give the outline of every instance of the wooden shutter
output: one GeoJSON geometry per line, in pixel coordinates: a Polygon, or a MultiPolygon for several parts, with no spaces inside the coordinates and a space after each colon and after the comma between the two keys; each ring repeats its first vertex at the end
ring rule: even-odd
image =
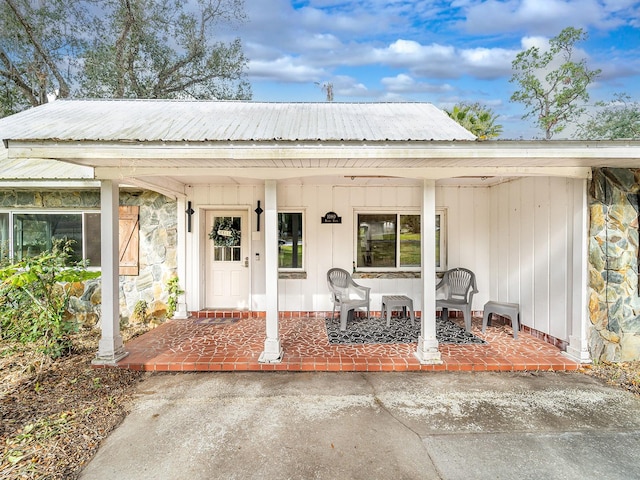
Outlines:
{"type": "Polygon", "coordinates": [[[139,275],[139,206],[119,206],[119,275],[139,275]]]}

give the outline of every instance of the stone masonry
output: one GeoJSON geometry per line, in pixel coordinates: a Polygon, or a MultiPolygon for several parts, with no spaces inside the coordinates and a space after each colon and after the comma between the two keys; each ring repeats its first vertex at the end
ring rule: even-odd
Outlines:
{"type": "MultiPolygon", "coordinates": [[[[126,323],[135,320],[133,314],[136,304],[140,301],[144,301],[148,307],[146,320],[163,321],[166,315],[168,294],[165,283],[177,272],[177,231],[176,202],[160,194],[149,191],[132,191],[123,189],[120,193],[120,205],[136,205],[140,206],[139,221],[139,276],[120,276],[120,306],[121,322],[126,323]]],[[[98,190],[75,191],[61,190],[44,191],[22,190],[0,190],[0,206],[19,209],[51,208],[57,210],[91,208],[100,208],[100,195],[98,190]]],[[[96,326],[99,321],[101,297],[100,278],[73,286],[71,292],[70,309],[82,323],[88,326],[96,326]]]]}
{"type": "Polygon", "coordinates": [[[625,169],[595,168],[589,191],[590,213],[589,254],[589,314],[592,327],[589,333],[589,350],[594,361],[628,361],[640,359],[640,298],[638,288],[638,265],[639,243],[638,223],[640,186],[640,169],[625,169]]]}

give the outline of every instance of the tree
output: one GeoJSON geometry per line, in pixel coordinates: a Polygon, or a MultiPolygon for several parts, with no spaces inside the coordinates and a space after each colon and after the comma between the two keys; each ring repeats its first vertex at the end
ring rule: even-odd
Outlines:
{"type": "Polygon", "coordinates": [[[502,125],[496,123],[498,116],[489,108],[482,106],[477,102],[472,104],[462,103],[456,105],[450,110],[445,110],[450,117],[473,134],[480,140],[485,140],[498,137],[502,132],[502,125]]]}
{"type": "Polygon", "coordinates": [[[197,13],[189,12],[186,0],[106,0],[102,3],[107,7],[108,15],[94,18],[94,29],[98,34],[84,56],[84,66],[80,90],[83,96],[102,98],[152,98],[251,99],[251,89],[245,78],[246,61],[241,42],[238,38],[228,43],[213,40],[214,29],[223,24],[233,24],[245,21],[243,0],[197,0],[197,13]]]}
{"type": "Polygon", "coordinates": [[[214,39],[214,29],[244,21],[244,0],[74,0],[0,0],[0,115],[5,115],[45,103],[52,94],[60,98],[75,97],[124,98],[189,98],[251,99],[251,90],[246,78],[246,61],[239,38],[226,43],[214,39]]]}
{"type": "Polygon", "coordinates": [[[512,64],[513,74],[510,82],[519,84],[520,89],[512,94],[511,101],[524,103],[528,110],[523,119],[534,117],[536,125],[545,132],[545,139],[551,139],[554,134],[559,133],[571,122],[578,118],[585,110],[584,105],[589,99],[587,88],[602,70],[591,70],[587,67],[585,58],[578,61],[573,60],[575,43],[586,40],[587,34],[581,29],[567,27],[557,36],[549,40],[549,49],[542,53],[538,47],[532,47],[518,54],[512,64]]]}
{"type": "Polygon", "coordinates": [[[609,102],[600,102],[596,103],[597,111],[585,122],[580,124],[576,137],[583,139],[640,139],[640,104],[636,101],[631,101],[631,97],[623,93],[615,94],[613,100],[609,102]]]}
{"type": "Polygon", "coordinates": [[[47,102],[47,95],[55,93],[62,98],[70,97],[77,56],[84,48],[85,31],[87,24],[87,12],[82,2],[69,2],[65,0],[49,0],[36,3],[31,0],[0,0],[0,113],[4,116],[32,106],[36,106],[47,102]]]}

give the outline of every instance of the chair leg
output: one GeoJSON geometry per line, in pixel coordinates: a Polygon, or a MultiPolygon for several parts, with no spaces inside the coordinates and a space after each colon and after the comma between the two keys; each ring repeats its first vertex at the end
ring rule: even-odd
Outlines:
{"type": "Polygon", "coordinates": [[[346,330],[347,322],[349,314],[349,310],[346,306],[342,305],[341,307],[340,314],[340,328],[341,332],[346,330]]]}
{"type": "Polygon", "coordinates": [[[448,320],[448,308],[444,308],[443,306],[441,316],[443,320],[448,320]]]}
{"type": "Polygon", "coordinates": [[[465,324],[465,328],[468,333],[471,333],[472,320],[471,315],[471,310],[466,308],[463,312],[465,324]]]}

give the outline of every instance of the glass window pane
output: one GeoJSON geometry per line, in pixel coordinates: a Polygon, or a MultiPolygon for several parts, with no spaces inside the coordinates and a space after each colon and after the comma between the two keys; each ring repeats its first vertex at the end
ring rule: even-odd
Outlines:
{"type": "Polygon", "coordinates": [[[14,214],[14,255],[17,261],[29,256],[34,256],[51,249],[53,239],[64,239],[73,240],[71,261],[82,261],[82,214],[14,214]]]}
{"type": "Polygon", "coordinates": [[[362,267],[371,267],[375,268],[384,267],[396,267],[396,223],[397,219],[395,214],[358,214],[357,266],[362,267]]]}
{"type": "Polygon", "coordinates": [[[400,266],[405,267],[421,267],[421,248],[420,225],[420,215],[400,215],[400,266]]]}
{"type": "Polygon", "coordinates": [[[85,237],[85,260],[88,260],[88,265],[92,267],[101,267],[101,234],[100,213],[84,213],[85,224],[84,227],[86,232],[85,237]]]}
{"type": "Polygon", "coordinates": [[[303,228],[302,213],[278,213],[278,220],[279,235],[278,244],[278,263],[280,268],[303,268],[303,228]]]}
{"type": "Polygon", "coordinates": [[[232,249],[233,259],[231,260],[236,261],[240,261],[241,259],[241,252],[240,247],[233,247],[232,249]]]}
{"type": "Polygon", "coordinates": [[[10,245],[9,228],[9,213],[0,213],[0,262],[8,258],[10,253],[9,250],[10,245]]]}

